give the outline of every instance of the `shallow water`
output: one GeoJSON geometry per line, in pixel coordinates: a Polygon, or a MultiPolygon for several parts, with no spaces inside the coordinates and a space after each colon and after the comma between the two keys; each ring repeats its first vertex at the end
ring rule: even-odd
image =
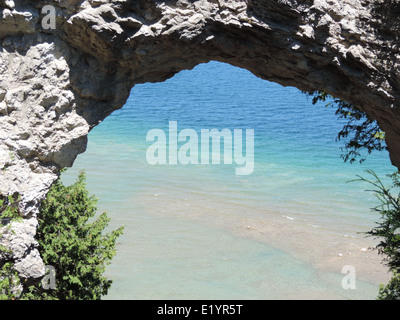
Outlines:
{"type": "MultiPolygon", "coordinates": [[[[90,133],[87,152],[78,157],[73,167],[64,174],[63,181],[72,183],[80,169],[86,169],[89,190],[99,198],[99,211],[108,211],[112,220],[111,227],[125,225],[125,232],[118,246],[118,253],[106,272],[114,282],[107,299],[374,299],[386,269],[374,270],[374,276],[369,277],[370,269],[359,266],[356,290],[344,290],[340,284],[344,276],[341,272],[342,262],[337,260],[339,249],[371,244],[357,232],[369,230],[378,217],[369,209],[377,204],[373,196],[365,191],[368,186],[360,182],[347,183],[358,175],[367,176],[364,169],[372,169],[382,177],[394,171],[386,152],[372,154],[362,165],[343,163],[339,156],[342,143],[335,142],[336,135],[343,125],[334,114],[334,109],[312,104],[311,100],[295,88],[286,88],[257,78],[245,70],[214,61],[183,72],[162,83],[137,85],[123,108],[115,112],[90,133]],[[255,129],[254,171],[251,175],[235,176],[235,165],[150,165],[146,160],[146,150],[152,143],[145,140],[148,130],[158,128],[168,132],[168,121],[177,121],[179,131],[189,127],[200,133],[200,129],[255,129]],[[321,260],[332,262],[328,267],[321,267],[321,260]]],[[[355,257],[350,263],[358,263],[355,257]]]]}

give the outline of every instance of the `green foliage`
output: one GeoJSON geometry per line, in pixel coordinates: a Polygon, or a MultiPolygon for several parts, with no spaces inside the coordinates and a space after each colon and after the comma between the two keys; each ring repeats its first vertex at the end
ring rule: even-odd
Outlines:
{"type": "Polygon", "coordinates": [[[5,196],[0,195],[0,219],[4,219],[8,221],[16,219],[22,219],[20,216],[17,204],[20,199],[20,197],[11,195],[5,196]]]}
{"type": "Polygon", "coordinates": [[[381,286],[379,293],[378,299],[385,300],[400,299],[400,172],[396,172],[388,176],[392,179],[392,185],[387,188],[373,171],[369,170],[367,172],[375,179],[370,181],[360,176],[360,180],[365,181],[374,186],[374,190],[371,190],[379,200],[381,204],[372,209],[382,216],[376,227],[366,234],[380,239],[377,249],[380,254],[384,255],[384,260],[388,267],[393,274],[392,278],[386,286],[381,286]],[[392,189],[397,190],[395,195],[393,195],[392,189]]]}
{"type": "MultiPolygon", "coordinates": [[[[0,244],[0,300],[13,300],[17,298],[18,294],[15,290],[19,283],[19,279],[16,271],[12,269],[12,262],[2,262],[1,259],[11,254],[10,250],[4,246],[0,244]]],[[[19,213],[17,205],[20,197],[10,195],[6,196],[0,195],[0,240],[5,233],[13,232],[12,231],[9,224],[12,220],[13,221],[22,219],[19,213]]]]}
{"type": "Polygon", "coordinates": [[[400,300],[400,275],[394,272],[392,277],[389,281],[387,285],[381,285],[379,291],[378,300],[400,300]]]}
{"type": "Polygon", "coordinates": [[[341,156],[345,162],[349,161],[351,163],[355,162],[358,157],[361,164],[366,159],[361,152],[365,151],[369,154],[375,150],[379,151],[386,150],[385,138],[385,134],[380,128],[377,122],[369,117],[366,113],[362,111],[355,106],[342,100],[337,99],[322,91],[313,91],[306,94],[313,96],[312,102],[315,104],[320,101],[325,102],[331,100],[325,105],[334,107],[337,109],[335,113],[339,119],[345,119],[347,122],[337,136],[337,141],[345,140],[345,145],[342,149],[342,154],[341,156]]]}
{"type": "Polygon", "coordinates": [[[23,299],[49,299],[72,300],[97,300],[106,295],[113,281],[107,279],[103,274],[107,266],[116,252],[115,248],[117,238],[123,233],[123,227],[104,235],[103,231],[108,225],[110,220],[105,212],[92,222],[88,221],[95,216],[96,212],[97,199],[89,195],[86,186],[86,176],[82,171],[75,184],[66,187],[59,180],[52,186],[46,198],[42,204],[39,217],[39,227],[37,233],[37,239],[39,243],[39,250],[45,264],[53,266],[56,271],[56,288],[51,290],[45,290],[41,284],[27,288],[23,295],[23,299]]]}
{"type": "Polygon", "coordinates": [[[16,271],[12,269],[12,264],[11,262],[7,262],[2,265],[0,269],[0,300],[14,300],[18,298],[18,292],[12,289],[17,287],[19,283],[19,279],[16,271]]]}

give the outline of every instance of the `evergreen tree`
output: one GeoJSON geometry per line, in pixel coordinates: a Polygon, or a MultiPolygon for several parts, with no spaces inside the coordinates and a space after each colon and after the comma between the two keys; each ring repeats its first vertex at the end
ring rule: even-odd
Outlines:
{"type": "Polygon", "coordinates": [[[39,249],[45,265],[50,265],[56,270],[56,285],[54,289],[46,290],[41,283],[36,286],[31,286],[26,289],[21,298],[26,299],[89,300],[98,300],[108,292],[112,282],[103,275],[106,267],[116,253],[116,241],[123,231],[123,227],[104,235],[103,232],[110,220],[106,213],[101,214],[97,219],[91,222],[90,219],[95,217],[96,211],[97,199],[89,194],[86,188],[86,176],[82,170],[75,184],[65,187],[60,180],[54,183],[42,205],[40,211],[37,238],[39,249]]]}

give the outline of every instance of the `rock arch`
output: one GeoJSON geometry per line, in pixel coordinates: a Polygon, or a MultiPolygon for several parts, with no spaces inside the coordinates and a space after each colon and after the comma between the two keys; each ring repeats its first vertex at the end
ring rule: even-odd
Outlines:
{"type": "Polygon", "coordinates": [[[138,83],[163,81],[183,69],[190,69],[200,63],[215,60],[246,68],[260,78],[305,90],[322,90],[356,105],[378,121],[386,136],[392,163],[400,168],[400,126],[399,97],[400,70],[398,5],[393,1],[341,0],[63,0],[50,0],[45,2],[56,9],[55,29],[48,29],[42,23],[46,13],[41,2],[30,0],[0,0],[0,169],[0,189],[3,194],[21,194],[20,210],[25,220],[15,224],[17,235],[9,235],[0,241],[12,250],[12,256],[0,255],[0,260],[12,259],[23,278],[40,278],[44,271],[34,238],[37,224],[38,207],[52,183],[58,178],[59,170],[72,165],[77,155],[85,151],[89,131],[113,111],[123,106],[133,86],[138,83]]]}

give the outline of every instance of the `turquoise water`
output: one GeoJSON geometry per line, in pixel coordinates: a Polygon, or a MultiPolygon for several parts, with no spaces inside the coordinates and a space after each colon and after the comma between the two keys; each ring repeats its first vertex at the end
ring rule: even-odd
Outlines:
{"type": "Polygon", "coordinates": [[[63,177],[66,183],[72,183],[80,169],[86,169],[89,189],[99,198],[99,211],[108,211],[112,219],[112,228],[125,224],[125,233],[121,238],[117,255],[106,272],[115,281],[107,299],[292,299],[301,298],[368,299],[376,297],[378,283],[359,279],[356,290],[344,290],[341,285],[342,274],[340,269],[321,267],[318,263],[320,257],[332,261],[338,257],[338,252],[328,250],[343,248],[350,242],[362,243],[363,239],[357,232],[369,230],[378,217],[369,210],[378,203],[372,196],[364,191],[368,186],[359,182],[347,183],[358,175],[366,176],[364,169],[372,169],[381,176],[394,171],[386,151],[373,154],[362,164],[343,163],[340,157],[341,142],[336,142],[335,137],[343,125],[334,114],[334,109],[312,104],[310,99],[295,88],[286,87],[256,78],[248,71],[218,62],[211,62],[181,73],[162,83],[135,85],[125,106],[111,115],[90,133],[87,152],[78,157],[74,165],[63,177]],[[145,141],[148,131],[157,128],[168,132],[169,121],[177,121],[178,131],[190,128],[200,133],[200,129],[254,129],[254,171],[251,175],[235,176],[235,164],[206,165],[202,164],[150,165],[146,160],[146,150],[153,143],[145,141]],[[329,252],[328,257],[320,252],[329,252]]]}

